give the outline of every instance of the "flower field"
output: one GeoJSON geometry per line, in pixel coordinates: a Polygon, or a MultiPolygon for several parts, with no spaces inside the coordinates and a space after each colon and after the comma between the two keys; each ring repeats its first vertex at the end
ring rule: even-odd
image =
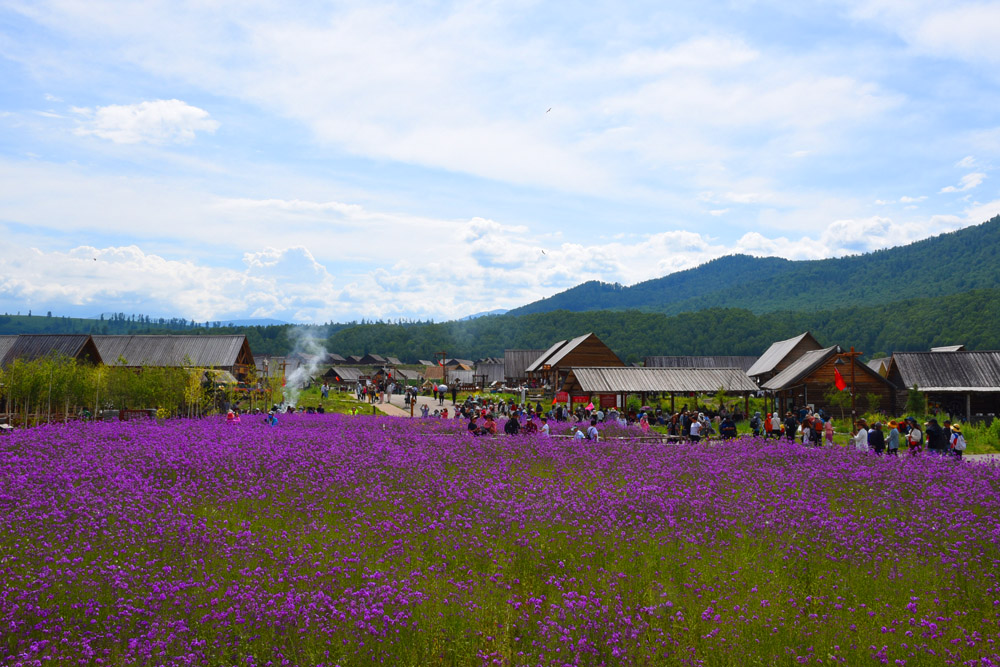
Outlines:
{"type": "Polygon", "coordinates": [[[472,438],[462,422],[325,415],[284,416],[278,429],[248,421],[228,427],[221,419],[38,427],[0,438],[0,665],[591,665],[1000,664],[1000,468],[931,457],[886,459],[842,449],[816,449],[744,439],[723,445],[669,446],[618,440],[597,443],[538,437],[472,438]]]}

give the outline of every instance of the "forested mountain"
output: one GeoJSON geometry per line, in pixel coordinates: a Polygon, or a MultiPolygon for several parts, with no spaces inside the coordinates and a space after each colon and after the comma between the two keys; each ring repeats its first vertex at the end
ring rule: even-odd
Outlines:
{"type": "Polygon", "coordinates": [[[984,223],[903,246],[855,256],[807,261],[796,261],[735,255],[720,258],[695,268],[640,283],[630,287],[591,281],[547,298],[510,311],[510,316],[559,310],[580,311],[633,309],[671,314],[697,311],[712,307],[745,308],[757,313],[885,304],[906,299],[937,295],[951,295],[975,289],[1000,287],[1000,215],[984,223]]]}
{"type": "Polygon", "coordinates": [[[502,356],[504,348],[546,348],[556,341],[593,331],[626,362],[640,361],[648,355],[760,355],[773,341],[789,338],[809,329],[823,345],[856,346],[868,358],[905,350],[926,350],[932,346],[963,343],[971,349],[1000,349],[1000,288],[965,292],[958,295],[907,300],[885,305],[795,312],[754,313],[747,309],[712,309],[676,315],[633,311],[551,312],[517,316],[503,315],[458,322],[402,324],[375,323],[344,328],[328,338],[327,349],[343,354],[374,352],[401,357],[404,361],[433,357],[434,353],[445,351],[450,356],[472,359],[489,356],[502,356]]]}

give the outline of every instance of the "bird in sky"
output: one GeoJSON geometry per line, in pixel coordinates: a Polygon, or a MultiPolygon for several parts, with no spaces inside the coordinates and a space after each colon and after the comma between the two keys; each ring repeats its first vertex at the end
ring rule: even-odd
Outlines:
{"type": "Polygon", "coordinates": [[[549,113],[552,109],[551,107],[547,109],[546,113],[549,113]]]}

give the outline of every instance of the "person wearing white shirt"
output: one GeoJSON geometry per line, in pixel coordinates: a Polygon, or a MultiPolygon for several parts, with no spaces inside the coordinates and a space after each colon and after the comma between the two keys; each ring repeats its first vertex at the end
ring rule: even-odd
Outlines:
{"type": "Polygon", "coordinates": [[[700,435],[702,427],[702,423],[698,420],[692,420],[690,427],[690,440],[693,442],[698,442],[700,439],[700,435]]]}
{"type": "Polygon", "coordinates": [[[862,451],[866,452],[869,450],[868,443],[868,432],[864,421],[858,421],[856,424],[857,430],[852,440],[853,445],[857,451],[862,451]]]}

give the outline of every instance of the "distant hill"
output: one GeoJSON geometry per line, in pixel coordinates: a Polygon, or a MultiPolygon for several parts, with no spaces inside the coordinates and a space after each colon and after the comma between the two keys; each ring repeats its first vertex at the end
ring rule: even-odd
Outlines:
{"type": "Polygon", "coordinates": [[[760,258],[743,255],[724,256],[695,268],[629,286],[590,281],[553,296],[509,311],[509,316],[553,311],[638,310],[670,314],[699,311],[708,308],[746,308],[756,313],[823,309],[884,304],[920,297],[957,294],[974,289],[1000,288],[1000,215],[984,223],[903,246],[855,256],[807,261],[792,261],[770,257],[760,258]]]}

